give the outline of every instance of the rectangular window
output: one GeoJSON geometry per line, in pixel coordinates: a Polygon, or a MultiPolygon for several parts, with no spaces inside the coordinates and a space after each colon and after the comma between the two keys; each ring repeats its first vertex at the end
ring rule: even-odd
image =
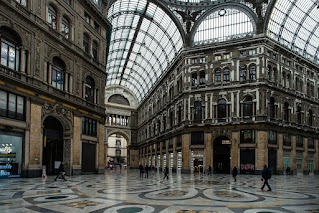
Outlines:
{"type": "Polygon", "coordinates": [[[206,62],[206,58],[204,57],[202,57],[199,59],[200,63],[205,63],[206,62]]]}
{"type": "Polygon", "coordinates": [[[98,135],[97,134],[96,130],[97,122],[97,121],[93,119],[85,117],[83,117],[82,120],[82,134],[94,136],[98,135]]]}
{"type": "Polygon", "coordinates": [[[253,130],[241,130],[240,133],[240,143],[255,143],[255,131],[253,130]]]}
{"type": "Polygon", "coordinates": [[[215,60],[217,61],[222,59],[222,56],[220,55],[215,55],[215,60]]]}
{"type": "Polygon", "coordinates": [[[27,0],[16,0],[16,2],[17,2],[23,6],[26,7],[27,5],[27,0]]]}
{"type": "Polygon", "coordinates": [[[227,53],[223,55],[223,59],[230,59],[230,53],[227,53]]]}
{"type": "Polygon", "coordinates": [[[246,54],[246,50],[241,50],[240,53],[240,57],[244,57],[248,54],[246,54]]]}
{"type": "Polygon", "coordinates": [[[288,133],[284,133],[283,136],[283,145],[286,146],[291,146],[291,135],[288,133]]]}
{"type": "Polygon", "coordinates": [[[314,138],[308,138],[308,148],[314,149],[314,138]]]}
{"type": "Polygon", "coordinates": [[[94,21],[94,29],[97,31],[101,30],[100,29],[100,27],[98,23],[94,21]]]}
{"type": "Polygon", "coordinates": [[[6,62],[8,62],[7,58],[8,60],[8,45],[6,43],[2,42],[1,45],[1,65],[6,66],[7,66],[8,63],[6,62]]]}
{"type": "Polygon", "coordinates": [[[299,147],[303,147],[303,136],[297,135],[296,142],[296,146],[299,147]]]}
{"type": "Polygon", "coordinates": [[[254,48],[253,50],[249,50],[249,55],[252,56],[256,54],[256,50],[254,48]]]}
{"type": "Polygon", "coordinates": [[[204,132],[200,131],[195,131],[197,132],[192,132],[191,135],[191,144],[194,145],[204,145],[204,132]]]}
{"type": "Polygon", "coordinates": [[[275,131],[269,131],[269,135],[268,142],[270,144],[277,144],[277,132],[275,131]]]}
{"type": "Polygon", "coordinates": [[[121,156],[121,150],[116,150],[116,156],[119,157],[121,156]]]}
{"type": "Polygon", "coordinates": [[[90,19],[91,19],[89,15],[85,12],[84,15],[85,21],[90,24],[90,19]]]}
{"type": "Polygon", "coordinates": [[[25,110],[24,97],[20,96],[10,93],[5,92],[0,90],[0,116],[7,117],[19,120],[24,120],[25,118],[25,110]]]}

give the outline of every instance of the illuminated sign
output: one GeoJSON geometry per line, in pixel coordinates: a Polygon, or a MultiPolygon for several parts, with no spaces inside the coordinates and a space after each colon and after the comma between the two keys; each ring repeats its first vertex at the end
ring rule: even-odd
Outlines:
{"type": "Polygon", "coordinates": [[[12,148],[6,146],[5,148],[0,148],[0,153],[4,153],[7,154],[12,152],[12,148]]]}
{"type": "Polygon", "coordinates": [[[231,144],[230,140],[222,140],[222,144],[228,145],[231,144]]]}

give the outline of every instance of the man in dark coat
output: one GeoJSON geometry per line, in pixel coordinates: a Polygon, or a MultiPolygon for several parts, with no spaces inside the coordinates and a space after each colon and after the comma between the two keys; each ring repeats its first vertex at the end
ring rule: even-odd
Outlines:
{"type": "Polygon", "coordinates": [[[268,191],[271,191],[271,187],[269,186],[268,181],[271,177],[271,172],[267,167],[267,165],[264,165],[264,168],[262,172],[262,180],[264,180],[264,183],[262,187],[261,186],[261,190],[263,190],[265,186],[266,184],[268,188],[268,191]]]}
{"type": "Polygon", "coordinates": [[[236,178],[238,174],[238,170],[236,166],[235,166],[232,171],[232,175],[234,179],[235,183],[237,179],[238,178],[236,178]]]}
{"type": "Polygon", "coordinates": [[[143,176],[144,169],[141,163],[139,167],[140,173],[140,177],[144,177],[143,176]]]}
{"type": "Polygon", "coordinates": [[[148,173],[150,169],[150,166],[149,168],[147,164],[145,167],[145,177],[148,178],[148,173]]]}
{"type": "Polygon", "coordinates": [[[169,179],[168,174],[169,174],[169,170],[167,166],[164,168],[164,178],[163,179],[167,178],[168,179],[169,179]]]}
{"type": "Polygon", "coordinates": [[[58,170],[58,174],[54,180],[56,181],[57,180],[59,176],[63,176],[61,177],[65,180],[63,181],[66,181],[64,174],[65,176],[64,164],[65,166],[64,162],[61,162],[61,163],[58,170]]]}

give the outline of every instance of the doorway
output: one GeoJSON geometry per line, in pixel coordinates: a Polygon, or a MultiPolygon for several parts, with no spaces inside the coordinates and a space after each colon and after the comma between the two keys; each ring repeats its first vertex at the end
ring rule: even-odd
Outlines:
{"type": "Polygon", "coordinates": [[[230,172],[230,160],[231,154],[230,156],[231,150],[231,142],[229,138],[225,136],[221,136],[217,138],[216,138],[213,143],[213,167],[214,173],[218,173],[229,174],[230,172]]]}
{"type": "Polygon", "coordinates": [[[82,174],[85,173],[95,173],[96,171],[96,145],[95,143],[83,142],[82,145],[82,174]]]}
{"type": "Polygon", "coordinates": [[[43,156],[42,165],[46,165],[46,171],[47,175],[57,174],[56,173],[56,171],[63,160],[63,127],[59,120],[51,116],[49,116],[44,120],[43,137],[43,156]]]}

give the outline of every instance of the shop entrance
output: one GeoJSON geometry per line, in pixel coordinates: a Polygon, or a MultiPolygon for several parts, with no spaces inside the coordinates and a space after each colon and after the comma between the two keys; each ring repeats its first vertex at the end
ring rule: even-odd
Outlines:
{"type": "Polygon", "coordinates": [[[60,164],[63,159],[63,127],[59,120],[51,116],[50,116],[45,119],[44,123],[43,134],[43,161],[42,165],[46,165],[46,173],[49,175],[56,174],[56,170],[60,164]]]}
{"type": "Polygon", "coordinates": [[[221,136],[217,138],[216,138],[213,143],[213,165],[214,173],[220,173],[229,174],[230,172],[230,160],[231,142],[229,138],[225,136],[221,136]]]}

